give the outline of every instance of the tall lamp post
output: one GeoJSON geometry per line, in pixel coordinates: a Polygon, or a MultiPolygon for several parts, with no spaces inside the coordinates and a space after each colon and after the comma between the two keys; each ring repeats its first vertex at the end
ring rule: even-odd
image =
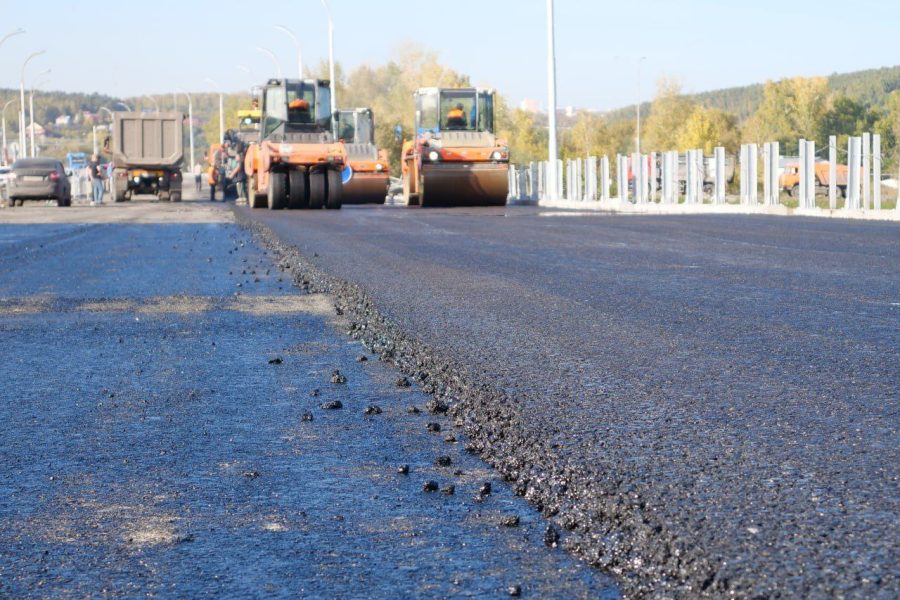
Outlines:
{"type": "Polygon", "coordinates": [[[298,73],[298,77],[301,81],[303,78],[303,73],[302,50],[298,39],[292,31],[286,27],[281,25],[277,25],[272,29],[286,34],[291,38],[297,51],[298,73]]]}
{"type": "Polygon", "coordinates": [[[26,127],[25,96],[25,71],[28,64],[32,59],[45,53],[45,50],[40,50],[29,55],[24,61],[21,69],[20,90],[20,151],[23,157],[27,146],[27,140],[25,131],[26,127]]]}
{"type": "Polygon", "coordinates": [[[267,48],[257,46],[256,49],[259,52],[268,56],[272,60],[276,70],[277,77],[280,79],[283,77],[281,67],[276,55],[273,51],[267,48]]]}
{"type": "Polygon", "coordinates": [[[0,46],[10,38],[14,36],[19,35],[26,33],[25,29],[19,28],[4,35],[0,40],[0,46]]]}
{"type": "MultiPolygon", "coordinates": [[[[4,165],[8,163],[6,162],[7,154],[7,149],[6,128],[5,109],[13,101],[8,101],[4,107],[3,114],[3,147],[2,149],[3,155],[0,159],[4,165]]],[[[26,33],[25,29],[19,28],[4,35],[0,40],[0,46],[2,46],[9,38],[26,33]]],[[[21,148],[19,152],[21,155],[21,148]]]]}
{"type": "Polygon", "coordinates": [[[636,114],[636,151],[640,156],[641,150],[641,69],[642,63],[646,60],[646,56],[643,56],[638,59],[637,66],[637,91],[636,114]]]}
{"type": "Polygon", "coordinates": [[[191,168],[192,172],[195,166],[194,157],[194,133],[193,128],[192,105],[192,99],[190,94],[180,88],[176,89],[176,93],[180,93],[187,97],[188,101],[188,110],[189,132],[189,141],[191,168]]]}
{"type": "MultiPolygon", "coordinates": [[[[33,159],[36,155],[35,132],[34,109],[34,94],[35,88],[46,82],[46,78],[36,83],[33,82],[30,89],[29,98],[30,132],[30,144],[31,142],[30,155],[33,159]]],[[[46,69],[37,76],[40,77],[49,74],[52,69],[46,69]]]]}
{"type": "Polygon", "coordinates": [[[545,191],[549,199],[556,199],[558,190],[558,171],[557,167],[558,151],[556,113],[557,104],[556,93],[556,72],[555,49],[554,6],[554,0],[547,0],[548,53],[547,71],[548,75],[548,119],[549,131],[547,185],[549,189],[545,191]]]}
{"type": "Polygon", "coordinates": [[[224,144],[224,109],[223,94],[219,85],[216,81],[211,78],[207,78],[204,80],[215,89],[218,89],[219,101],[219,114],[220,136],[219,144],[224,144]]]}
{"type": "Polygon", "coordinates": [[[5,103],[2,112],[2,155],[0,155],[0,160],[4,166],[8,165],[8,154],[6,118],[5,116],[6,110],[9,106],[15,102],[15,98],[5,103]]]}
{"type": "Polygon", "coordinates": [[[327,0],[322,0],[322,4],[325,9],[328,19],[329,58],[329,72],[330,82],[331,100],[332,128],[336,139],[337,136],[337,124],[334,120],[333,115],[337,111],[336,94],[335,68],[334,55],[334,29],[332,15],[327,0]]]}

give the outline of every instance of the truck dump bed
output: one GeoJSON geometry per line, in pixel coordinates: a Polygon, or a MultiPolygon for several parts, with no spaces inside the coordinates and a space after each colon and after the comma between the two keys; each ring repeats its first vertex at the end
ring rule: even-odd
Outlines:
{"type": "Polygon", "coordinates": [[[112,137],[113,162],[115,167],[124,168],[138,167],[151,168],[173,167],[181,164],[183,157],[183,125],[184,115],[176,112],[146,113],[116,112],[114,118],[114,127],[112,137]]]}

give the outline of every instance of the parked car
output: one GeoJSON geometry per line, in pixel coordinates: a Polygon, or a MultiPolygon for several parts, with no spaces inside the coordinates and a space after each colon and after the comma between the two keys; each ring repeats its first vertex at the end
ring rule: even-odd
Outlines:
{"type": "Polygon", "coordinates": [[[9,186],[9,206],[22,206],[24,200],[43,199],[55,199],[59,207],[66,207],[71,205],[71,186],[63,165],[59,160],[50,158],[22,158],[13,163],[9,186]]]}

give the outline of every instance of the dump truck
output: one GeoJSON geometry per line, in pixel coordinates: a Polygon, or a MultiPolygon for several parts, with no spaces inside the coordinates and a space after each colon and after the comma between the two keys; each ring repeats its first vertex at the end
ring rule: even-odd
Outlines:
{"type": "Polygon", "coordinates": [[[182,193],[183,129],[184,114],[175,112],[151,113],[115,112],[110,146],[106,145],[112,156],[113,173],[111,187],[115,202],[122,202],[137,194],[154,194],[161,200],[180,201],[182,193]]]}
{"type": "Polygon", "coordinates": [[[494,129],[494,106],[495,92],[489,89],[471,88],[432,88],[420,88],[414,93],[415,109],[415,139],[404,142],[401,154],[401,166],[404,202],[410,206],[488,206],[505,205],[508,194],[509,152],[507,144],[496,137],[494,129]]]}
{"type": "Polygon", "coordinates": [[[340,140],[345,143],[349,163],[344,172],[343,200],[345,204],[385,203],[390,181],[388,156],[386,151],[376,146],[374,136],[374,120],[371,108],[340,109],[338,125],[340,140]]]}
{"type": "Polygon", "coordinates": [[[331,114],[329,81],[319,79],[269,79],[262,90],[261,127],[257,141],[249,145],[245,157],[245,169],[248,179],[249,202],[252,208],[284,209],[318,208],[339,209],[342,205],[342,171],[347,163],[346,146],[335,138],[333,124],[339,114],[331,114]]]}
{"type": "MultiPolygon", "coordinates": [[[[779,178],[779,187],[793,198],[799,197],[800,181],[800,167],[799,162],[788,162],[783,165],[783,171],[779,178]]],[[[830,166],[828,161],[817,161],[814,166],[815,178],[815,194],[827,196],[830,182],[830,166]]],[[[848,165],[837,164],[836,169],[836,184],[837,192],[842,198],[846,198],[848,181],[848,165]]]]}

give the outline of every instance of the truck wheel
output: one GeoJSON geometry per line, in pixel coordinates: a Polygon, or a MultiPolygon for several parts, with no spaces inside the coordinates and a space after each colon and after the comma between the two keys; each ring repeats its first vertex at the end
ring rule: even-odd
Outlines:
{"type": "Polygon", "coordinates": [[[287,200],[287,174],[279,172],[271,172],[269,176],[268,199],[268,208],[271,210],[279,210],[284,208],[287,200]]]}
{"type": "Polygon", "coordinates": [[[162,202],[164,202],[169,201],[170,197],[170,196],[168,192],[161,192],[159,193],[158,194],[158,200],[162,202]]]}
{"type": "Polygon", "coordinates": [[[306,169],[295,169],[290,171],[289,176],[289,198],[288,207],[291,209],[304,209],[309,207],[309,188],[306,169]]]}
{"type": "Polygon", "coordinates": [[[798,198],[799,196],[799,184],[794,184],[791,189],[789,193],[792,198],[798,198]]]}
{"type": "Polygon", "coordinates": [[[840,186],[836,189],[838,190],[838,194],[840,197],[845,199],[847,196],[846,187],[840,187],[840,186]]]}
{"type": "Polygon", "coordinates": [[[8,199],[7,204],[8,208],[12,208],[16,207],[16,199],[11,197],[11,198],[8,199]]]}
{"type": "Polygon", "coordinates": [[[180,192],[172,192],[170,195],[170,201],[173,202],[181,202],[182,198],[180,192]]]}
{"type": "Polygon", "coordinates": [[[321,172],[311,173],[309,175],[309,209],[322,209],[325,203],[327,195],[327,187],[326,174],[321,172]]]}
{"type": "Polygon", "coordinates": [[[327,192],[326,209],[340,209],[342,206],[342,197],[343,187],[341,173],[335,170],[329,170],[327,173],[326,183],[327,181],[327,192]]]}
{"type": "Polygon", "coordinates": [[[712,195],[714,193],[715,189],[715,188],[714,184],[710,183],[707,183],[703,184],[703,192],[708,195],[712,195]]]}

